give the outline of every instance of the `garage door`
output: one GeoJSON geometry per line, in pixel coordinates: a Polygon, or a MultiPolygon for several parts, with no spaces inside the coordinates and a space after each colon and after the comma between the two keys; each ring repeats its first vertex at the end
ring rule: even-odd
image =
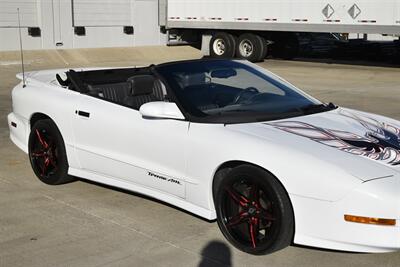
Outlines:
{"type": "Polygon", "coordinates": [[[33,28],[39,26],[39,11],[37,0],[0,0],[0,50],[15,50],[19,45],[18,23],[17,8],[19,8],[20,12],[21,26],[23,27],[22,32],[22,37],[24,45],[30,49],[36,49],[41,48],[41,37],[33,37],[28,35],[27,27],[33,28]]]}
{"type": "Polygon", "coordinates": [[[73,10],[74,26],[123,26],[132,24],[131,19],[131,0],[73,0],[73,10]]]}
{"type": "Polygon", "coordinates": [[[12,0],[8,1],[2,0],[0,2],[0,27],[18,27],[17,8],[20,8],[21,26],[32,27],[38,27],[38,15],[37,0],[12,0]]]}
{"type": "Polygon", "coordinates": [[[72,9],[73,25],[75,29],[75,33],[73,39],[73,47],[103,47],[126,46],[132,46],[134,43],[134,38],[133,31],[126,31],[124,27],[133,27],[131,16],[132,5],[130,0],[72,0],[72,9]]]}

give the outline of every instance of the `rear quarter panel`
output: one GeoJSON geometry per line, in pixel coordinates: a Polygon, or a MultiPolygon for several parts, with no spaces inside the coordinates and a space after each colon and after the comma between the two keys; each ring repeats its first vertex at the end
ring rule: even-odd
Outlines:
{"type": "Polygon", "coordinates": [[[25,125],[26,132],[23,145],[27,150],[30,131],[31,127],[30,122],[33,115],[37,113],[41,113],[44,114],[52,119],[59,129],[64,140],[67,152],[69,165],[73,167],[80,166],[75,158],[74,148],[74,137],[71,125],[74,117],[79,93],[51,84],[28,79],[26,87],[23,87],[21,82],[12,91],[13,112],[15,116],[19,116],[25,125]]]}

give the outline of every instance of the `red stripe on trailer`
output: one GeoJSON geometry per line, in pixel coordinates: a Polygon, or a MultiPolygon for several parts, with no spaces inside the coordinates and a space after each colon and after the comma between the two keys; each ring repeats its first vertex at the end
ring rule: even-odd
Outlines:
{"type": "Polygon", "coordinates": [[[212,20],[222,20],[222,18],[218,17],[212,17],[208,19],[212,20]]]}
{"type": "Polygon", "coordinates": [[[324,22],[339,22],[342,20],[334,20],[328,19],[330,20],[324,20],[324,22]]]}
{"type": "Polygon", "coordinates": [[[378,21],[374,20],[360,20],[357,22],[364,23],[375,23],[378,21]]]}
{"type": "Polygon", "coordinates": [[[236,18],[236,20],[241,21],[247,21],[250,19],[246,17],[241,17],[243,18],[236,18]]]}
{"type": "Polygon", "coordinates": [[[308,22],[308,19],[292,19],[292,21],[299,22],[308,22]]]}
{"type": "Polygon", "coordinates": [[[265,18],[264,21],[277,21],[277,19],[275,18],[265,18]]]}

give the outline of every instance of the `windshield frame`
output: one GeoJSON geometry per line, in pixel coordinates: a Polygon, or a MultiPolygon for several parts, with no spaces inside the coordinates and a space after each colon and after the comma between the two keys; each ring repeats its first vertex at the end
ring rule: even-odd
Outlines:
{"type": "Polygon", "coordinates": [[[309,95],[292,84],[271,72],[257,65],[244,60],[211,59],[197,59],[193,60],[188,60],[163,63],[153,67],[153,71],[161,80],[165,84],[170,100],[176,103],[188,122],[205,123],[230,124],[260,122],[277,120],[290,118],[309,115],[328,111],[337,108],[335,105],[328,105],[309,95]],[[182,99],[176,91],[182,88],[175,88],[170,84],[168,79],[164,76],[169,74],[166,71],[168,66],[194,63],[199,62],[216,62],[218,61],[235,62],[251,68],[272,80],[274,85],[277,83],[292,90],[316,105],[323,107],[319,110],[313,110],[313,112],[305,112],[301,110],[279,113],[269,114],[265,112],[251,112],[253,113],[233,112],[228,114],[218,115],[201,114],[192,109],[193,110],[188,110],[188,104],[183,103],[182,99]]]}

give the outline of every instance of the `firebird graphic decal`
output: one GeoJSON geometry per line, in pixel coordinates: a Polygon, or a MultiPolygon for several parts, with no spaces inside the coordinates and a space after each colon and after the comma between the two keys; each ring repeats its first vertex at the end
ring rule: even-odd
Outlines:
{"type": "Polygon", "coordinates": [[[391,165],[400,165],[400,128],[386,123],[381,123],[374,119],[362,116],[356,115],[347,111],[341,110],[339,114],[357,121],[366,133],[364,136],[362,136],[349,132],[318,127],[307,123],[295,121],[287,121],[271,123],[268,124],[281,130],[301,136],[305,137],[322,144],[339,149],[345,152],[366,157],[391,165]]]}

